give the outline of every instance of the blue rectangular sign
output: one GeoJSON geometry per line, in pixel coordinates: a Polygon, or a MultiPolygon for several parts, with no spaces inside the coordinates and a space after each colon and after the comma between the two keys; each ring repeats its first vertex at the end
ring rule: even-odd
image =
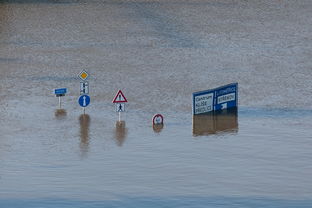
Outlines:
{"type": "Polygon", "coordinates": [[[58,95],[63,95],[67,93],[67,89],[65,88],[61,88],[59,89],[55,89],[55,94],[58,95]]]}
{"type": "Polygon", "coordinates": [[[203,91],[193,93],[193,113],[194,115],[206,113],[213,111],[225,109],[235,107],[237,107],[238,95],[238,83],[234,83],[223,86],[214,89],[203,91]]]}

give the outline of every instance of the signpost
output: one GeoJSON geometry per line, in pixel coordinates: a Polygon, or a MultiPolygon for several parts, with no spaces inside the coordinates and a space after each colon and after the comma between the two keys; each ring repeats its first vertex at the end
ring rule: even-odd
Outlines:
{"type": "Polygon", "coordinates": [[[193,115],[203,114],[208,112],[226,109],[234,107],[237,107],[238,99],[238,83],[234,83],[223,86],[214,89],[203,91],[193,93],[193,115]]]}
{"type": "Polygon", "coordinates": [[[115,103],[116,107],[116,112],[118,112],[119,116],[119,123],[121,120],[121,112],[124,112],[125,110],[125,104],[127,101],[126,97],[124,95],[121,90],[119,90],[114,98],[112,102],[115,103]]]}
{"type": "Polygon", "coordinates": [[[88,96],[89,92],[89,84],[86,80],[88,79],[89,75],[85,70],[82,70],[78,75],[78,76],[82,81],[80,83],[80,95],[81,95],[78,100],[79,105],[83,107],[83,111],[85,115],[85,107],[87,107],[89,105],[90,101],[90,97],[88,96]]]}
{"type": "Polygon", "coordinates": [[[56,97],[60,98],[59,99],[59,109],[61,109],[61,97],[65,96],[66,92],[67,94],[67,89],[65,88],[58,88],[60,89],[55,89],[54,94],[55,92],[56,97]]]}

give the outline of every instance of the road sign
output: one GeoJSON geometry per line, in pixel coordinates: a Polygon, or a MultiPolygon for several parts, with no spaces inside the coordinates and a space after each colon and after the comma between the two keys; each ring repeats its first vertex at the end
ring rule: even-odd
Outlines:
{"type": "Polygon", "coordinates": [[[152,119],[153,125],[156,125],[163,124],[163,120],[164,120],[162,115],[161,114],[158,114],[154,115],[152,119]]]}
{"type": "Polygon", "coordinates": [[[124,112],[125,110],[125,103],[116,103],[116,112],[124,112]]]}
{"type": "Polygon", "coordinates": [[[84,81],[88,78],[89,74],[84,70],[82,71],[78,74],[78,76],[79,78],[84,81]]]}
{"type": "Polygon", "coordinates": [[[87,95],[82,95],[80,96],[78,101],[80,106],[83,107],[87,107],[90,103],[90,97],[87,95]]]}
{"type": "Polygon", "coordinates": [[[238,84],[236,83],[232,84],[220,87],[216,89],[215,90],[215,110],[220,110],[234,107],[238,106],[237,105],[238,98],[237,100],[238,84]]]}
{"type": "Polygon", "coordinates": [[[124,95],[121,90],[119,90],[116,95],[112,102],[115,103],[123,103],[127,102],[127,100],[125,96],[124,95]]]}
{"type": "Polygon", "coordinates": [[[201,92],[197,92],[199,93],[195,95],[193,93],[193,102],[194,114],[199,114],[206,113],[212,111],[213,111],[213,107],[214,93],[210,91],[205,91],[201,92]]]}
{"type": "Polygon", "coordinates": [[[64,96],[65,96],[66,92],[67,94],[67,89],[65,88],[58,88],[60,89],[55,89],[55,94],[57,97],[64,96]]]}
{"type": "Polygon", "coordinates": [[[89,94],[89,86],[88,82],[80,82],[80,95],[87,94],[89,94]]]}
{"type": "Polygon", "coordinates": [[[226,109],[228,108],[237,107],[238,83],[234,83],[227,85],[217,88],[209,90],[197,92],[193,93],[193,113],[194,115],[206,113],[213,111],[226,109]]]}

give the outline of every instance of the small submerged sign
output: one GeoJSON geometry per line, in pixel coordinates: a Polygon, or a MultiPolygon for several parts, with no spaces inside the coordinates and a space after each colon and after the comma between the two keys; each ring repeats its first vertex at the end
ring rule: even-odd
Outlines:
{"type": "Polygon", "coordinates": [[[214,89],[203,91],[193,93],[193,115],[195,115],[207,113],[213,111],[226,109],[234,107],[237,107],[237,101],[238,83],[234,83],[223,86],[214,89]]]}
{"type": "Polygon", "coordinates": [[[54,92],[55,95],[57,95],[55,96],[59,98],[59,108],[60,110],[62,106],[61,105],[61,97],[65,96],[65,95],[67,92],[67,88],[57,88],[59,89],[55,89],[54,92]]]}

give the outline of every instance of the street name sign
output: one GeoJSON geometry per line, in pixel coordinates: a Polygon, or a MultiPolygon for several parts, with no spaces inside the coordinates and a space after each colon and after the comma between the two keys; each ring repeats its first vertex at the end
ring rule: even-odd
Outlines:
{"type": "Polygon", "coordinates": [[[56,97],[66,96],[64,95],[67,93],[67,89],[65,88],[58,88],[60,89],[55,89],[54,94],[55,92],[56,97]]]}
{"type": "Polygon", "coordinates": [[[193,114],[195,115],[207,113],[213,111],[221,110],[234,107],[237,107],[238,99],[238,83],[232,83],[227,85],[219,87],[214,89],[203,91],[193,93],[193,114]]]}

